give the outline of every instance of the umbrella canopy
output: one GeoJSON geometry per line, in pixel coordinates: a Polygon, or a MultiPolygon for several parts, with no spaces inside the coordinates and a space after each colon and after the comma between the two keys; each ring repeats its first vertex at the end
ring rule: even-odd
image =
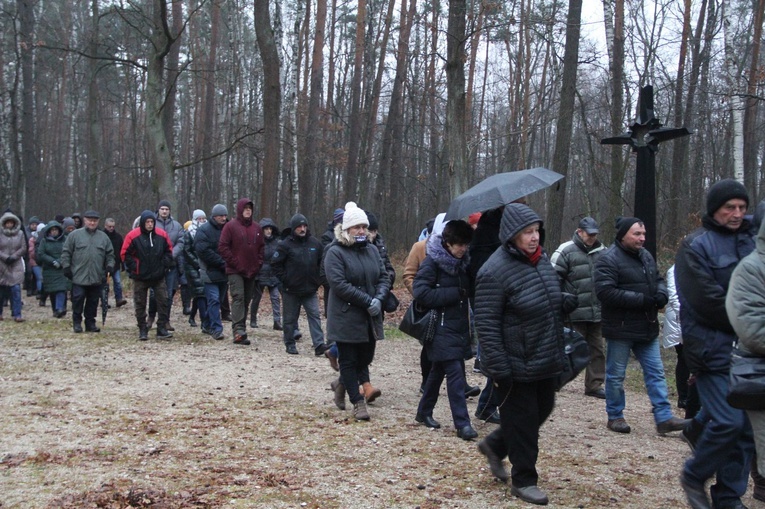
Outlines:
{"type": "Polygon", "coordinates": [[[101,285],[101,295],[100,302],[102,310],[102,325],[104,325],[108,311],[108,300],[109,286],[108,279],[101,285]]]}
{"type": "Polygon", "coordinates": [[[466,217],[475,212],[482,212],[494,209],[517,200],[532,193],[546,188],[563,178],[563,175],[542,167],[502,173],[491,176],[467,190],[452,201],[447,212],[446,219],[460,219],[466,217]]]}

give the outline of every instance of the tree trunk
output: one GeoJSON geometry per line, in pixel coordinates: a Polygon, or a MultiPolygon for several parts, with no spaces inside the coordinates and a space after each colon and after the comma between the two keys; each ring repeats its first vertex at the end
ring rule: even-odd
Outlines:
{"type": "Polygon", "coordinates": [[[468,189],[466,132],[465,89],[465,71],[464,67],[465,57],[466,0],[449,0],[449,15],[447,29],[447,57],[446,61],[447,97],[444,153],[446,159],[441,163],[446,165],[446,176],[449,182],[450,200],[468,189]]]}
{"type": "MultiPolygon", "coordinates": [[[[610,67],[611,89],[611,128],[614,136],[624,131],[623,118],[623,84],[624,62],[624,0],[615,0],[615,7],[613,15],[613,41],[606,41],[612,49],[610,67]]],[[[623,147],[615,144],[611,149],[611,177],[608,207],[608,217],[610,221],[605,222],[602,229],[604,238],[613,238],[614,230],[613,220],[622,214],[623,205],[622,188],[624,181],[624,172],[623,147]]],[[[610,0],[603,0],[605,5],[610,0]]]]}
{"type": "Polygon", "coordinates": [[[757,89],[760,70],[759,56],[763,29],[763,11],[765,7],[765,0],[758,0],[756,4],[756,9],[754,15],[751,60],[747,83],[747,92],[745,103],[743,135],[744,139],[744,151],[743,158],[745,183],[754,204],[759,201],[760,194],[758,174],[758,148],[759,144],[757,140],[758,129],[757,125],[758,109],[757,89]]]}
{"type": "Polygon", "coordinates": [[[264,82],[263,106],[264,118],[264,152],[262,176],[262,186],[260,194],[260,217],[271,217],[276,210],[277,187],[279,167],[280,116],[281,102],[280,69],[278,53],[271,24],[268,0],[254,0],[255,26],[260,53],[263,64],[264,82]]]}
{"type": "MultiPolygon", "coordinates": [[[[94,207],[93,203],[96,193],[97,175],[102,163],[101,126],[99,111],[99,88],[97,82],[99,63],[94,57],[88,60],[89,75],[87,113],[88,123],[88,149],[86,202],[87,208],[94,207]]],[[[98,0],[91,0],[91,35],[89,43],[89,51],[93,57],[97,56],[100,37],[99,22],[100,18],[98,0]]]]}
{"type": "Polygon", "coordinates": [[[728,85],[733,138],[732,153],[733,176],[738,181],[744,184],[744,167],[743,163],[744,149],[743,124],[743,101],[741,97],[737,69],[736,50],[733,46],[730,13],[730,5],[726,0],[721,3],[722,12],[724,39],[726,80],[728,85]]]}
{"type": "Polygon", "coordinates": [[[35,16],[34,12],[35,0],[17,0],[17,7],[19,11],[21,73],[22,77],[21,124],[21,171],[18,176],[17,201],[17,213],[22,214],[26,213],[26,197],[36,191],[34,187],[40,178],[39,171],[39,159],[37,155],[37,139],[35,125],[35,110],[34,97],[35,85],[34,80],[35,16]]]}
{"type": "Polygon", "coordinates": [[[351,83],[351,109],[349,121],[349,136],[348,155],[346,167],[345,190],[341,201],[358,200],[358,189],[359,183],[358,164],[359,149],[361,134],[361,83],[364,70],[363,65],[366,13],[366,0],[359,0],[357,4],[356,29],[353,75],[351,83]]]}
{"type": "MultiPolygon", "coordinates": [[[[582,0],[569,0],[561,92],[561,97],[557,124],[555,146],[552,166],[553,170],[567,177],[568,173],[569,159],[573,128],[574,107],[578,61],[582,4],[582,0]]],[[[550,191],[547,211],[548,237],[547,245],[550,251],[560,244],[563,225],[563,214],[565,203],[566,189],[568,178],[560,189],[550,191]]]]}

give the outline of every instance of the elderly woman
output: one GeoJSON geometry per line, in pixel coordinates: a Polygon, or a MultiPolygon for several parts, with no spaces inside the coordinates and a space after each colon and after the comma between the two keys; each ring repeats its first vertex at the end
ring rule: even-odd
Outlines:
{"type": "Polygon", "coordinates": [[[335,226],[335,239],[326,249],[323,263],[326,277],[330,288],[327,315],[327,338],[337,343],[339,355],[340,379],[332,383],[337,408],[345,409],[345,391],[353,405],[353,415],[356,420],[370,420],[365,397],[371,396],[371,390],[369,367],[374,357],[376,342],[383,339],[383,322],[382,301],[390,288],[390,281],[377,248],[368,241],[368,217],[353,201],[346,204],[342,222],[335,226]],[[358,390],[361,384],[363,393],[358,390]]]}
{"type": "Polygon", "coordinates": [[[444,377],[447,379],[447,392],[453,421],[458,437],[468,441],[477,437],[477,432],[472,427],[466,403],[464,361],[472,356],[470,340],[469,296],[471,292],[471,282],[468,272],[467,251],[474,231],[466,221],[448,221],[441,234],[430,236],[426,246],[427,255],[418,270],[414,282],[414,296],[419,306],[437,311],[436,327],[433,340],[424,344],[427,357],[432,363],[418,408],[415,420],[430,428],[440,428],[440,424],[432,416],[444,377]]]}
{"type": "Polygon", "coordinates": [[[12,317],[17,322],[23,322],[22,314],[21,285],[24,280],[25,270],[23,257],[27,250],[27,243],[24,233],[21,229],[21,223],[18,217],[10,212],[5,212],[0,218],[0,225],[2,229],[0,236],[0,320],[2,320],[2,311],[6,300],[10,300],[12,317]]]}
{"type": "Polygon", "coordinates": [[[487,457],[492,474],[504,482],[509,479],[501,460],[507,455],[512,465],[512,494],[529,503],[546,505],[549,497],[537,487],[538,477],[536,463],[539,449],[538,442],[540,428],[554,408],[556,386],[555,377],[563,370],[564,354],[562,314],[577,306],[573,295],[566,299],[568,305],[563,309],[564,298],[556,272],[540,243],[540,234],[543,224],[538,215],[526,205],[513,203],[506,206],[502,216],[500,231],[501,245],[477,273],[475,299],[475,324],[482,352],[481,370],[493,379],[500,406],[500,427],[488,435],[479,445],[479,451],[487,457]]]}
{"type": "Polygon", "coordinates": [[[66,236],[61,225],[57,221],[52,221],[47,224],[40,237],[40,243],[37,249],[37,259],[42,269],[44,292],[51,296],[53,307],[53,314],[57,319],[66,316],[66,299],[67,293],[71,288],[71,281],[64,276],[64,272],[60,260],[66,236]]]}

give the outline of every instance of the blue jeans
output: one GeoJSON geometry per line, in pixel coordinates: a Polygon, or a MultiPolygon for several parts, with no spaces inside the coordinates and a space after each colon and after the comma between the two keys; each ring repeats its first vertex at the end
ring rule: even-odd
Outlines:
{"type": "Polygon", "coordinates": [[[205,295],[207,303],[207,315],[209,324],[208,328],[212,334],[224,331],[221,318],[221,300],[226,293],[227,289],[227,282],[220,282],[218,283],[204,283],[205,295]]]}
{"type": "Polygon", "coordinates": [[[123,293],[121,281],[121,274],[119,270],[115,270],[112,276],[112,280],[113,284],[115,297],[116,301],[123,300],[123,293]]]}
{"type": "MultiPolygon", "coordinates": [[[[6,291],[10,290],[10,305],[12,317],[21,317],[22,307],[21,289],[21,285],[17,284],[9,287],[4,287],[5,292],[6,291]]],[[[2,311],[5,305],[6,299],[5,297],[0,297],[0,316],[2,316],[2,311]]]]}
{"type": "Polygon", "coordinates": [[[293,294],[285,292],[283,295],[283,336],[285,345],[294,344],[294,332],[297,328],[301,305],[305,309],[306,315],[308,321],[314,350],[324,343],[324,336],[322,331],[319,304],[317,294],[301,295],[293,294]]]}
{"type": "Polygon", "coordinates": [[[642,367],[645,386],[653,408],[654,419],[657,424],[673,418],[673,416],[668,398],[668,392],[660,352],[658,338],[647,342],[640,342],[628,340],[607,339],[606,374],[605,387],[607,416],[609,420],[624,418],[623,412],[625,405],[625,394],[623,385],[631,350],[642,367]]]}
{"type": "Polygon", "coordinates": [[[752,429],[744,410],[734,409],[726,401],[728,386],[728,373],[719,373],[699,372],[696,376],[696,382],[703,411],[708,414],[709,419],[696,445],[695,454],[686,461],[684,468],[684,474],[689,481],[700,484],[716,475],[716,482],[710,490],[714,507],[726,507],[740,500],[746,491],[754,447],[752,429]]]}
{"type": "Polygon", "coordinates": [[[53,293],[53,303],[54,311],[66,311],[67,297],[67,292],[63,291],[53,293]]]}
{"type": "Polygon", "coordinates": [[[32,267],[32,271],[35,277],[35,278],[36,289],[39,294],[42,290],[42,285],[43,281],[42,274],[42,269],[39,265],[37,266],[32,267]]]}

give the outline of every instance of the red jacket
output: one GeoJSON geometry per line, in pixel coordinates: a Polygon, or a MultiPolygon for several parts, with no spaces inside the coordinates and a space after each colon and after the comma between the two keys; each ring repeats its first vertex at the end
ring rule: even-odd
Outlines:
{"type": "Polygon", "coordinates": [[[226,262],[226,274],[237,274],[247,278],[256,276],[259,272],[264,260],[265,243],[261,227],[252,217],[248,220],[243,220],[243,211],[247,203],[254,208],[253,202],[247,198],[242,198],[237,202],[236,211],[237,217],[224,225],[218,245],[218,251],[220,255],[226,262]]]}

